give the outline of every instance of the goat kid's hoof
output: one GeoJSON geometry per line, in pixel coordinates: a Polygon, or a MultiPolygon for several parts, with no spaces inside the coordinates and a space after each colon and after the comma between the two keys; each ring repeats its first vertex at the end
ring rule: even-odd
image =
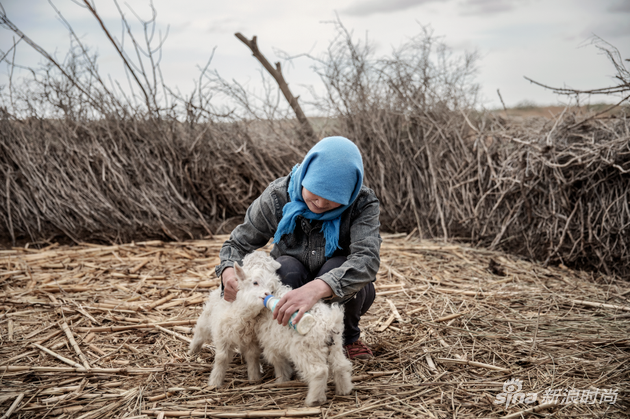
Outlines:
{"type": "Polygon", "coordinates": [[[220,388],[223,384],[223,380],[219,381],[217,379],[213,379],[211,376],[208,381],[208,386],[215,389],[220,388]]]}
{"type": "Polygon", "coordinates": [[[324,398],[313,400],[308,400],[308,398],[305,402],[306,406],[311,407],[313,407],[320,406],[326,402],[326,398],[324,396],[324,398]]]}
{"type": "Polygon", "coordinates": [[[335,392],[337,395],[344,396],[348,395],[352,393],[353,387],[351,384],[349,387],[343,388],[345,387],[337,388],[336,387],[335,392]]]}
{"type": "Polygon", "coordinates": [[[258,374],[253,374],[249,376],[248,377],[248,381],[251,383],[259,382],[262,380],[262,376],[259,372],[258,374]]]}

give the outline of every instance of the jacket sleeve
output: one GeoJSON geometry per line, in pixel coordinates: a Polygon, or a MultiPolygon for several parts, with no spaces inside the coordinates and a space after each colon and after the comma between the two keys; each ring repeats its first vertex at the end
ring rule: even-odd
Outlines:
{"type": "Polygon", "coordinates": [[[333,302],[345,302],[351,298],[368,283],[376,280],[376,275],[380,266],[380,246],[382,241],[379,231],[380,226],[379,215],[379,200],[371,193],[363,197],[355,209],[358,216],[354,217],[350,229],[350,253],[344,263],[338,268],[334,269],[319,277],[330,286],[334,294],[329,300],[333,302]]]}
{"type": "Polygon", "coordinates": [[[235,262],[241,263],[244,256],[266,245],[277,229],[279,218],[277,213],[282,213],[276,192],[274,181],[265,190],[250,206],[246,212],[244,222],[236,227],[232,232],[229,239],[224,243],[220,251],[220,264],[214,269],[219,278],[226,267],[233,267],[235,262]]]}

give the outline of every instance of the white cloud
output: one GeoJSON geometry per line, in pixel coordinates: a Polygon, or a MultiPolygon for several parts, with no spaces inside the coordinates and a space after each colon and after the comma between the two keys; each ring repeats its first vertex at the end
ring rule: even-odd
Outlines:
{"type": "Polygon", "coordinates": [[[462,8],[461,13],[465,15],[488,15],[492,14],[513,11],[524,1],[514,0],[465,0],[460,3],[462,8]]]}

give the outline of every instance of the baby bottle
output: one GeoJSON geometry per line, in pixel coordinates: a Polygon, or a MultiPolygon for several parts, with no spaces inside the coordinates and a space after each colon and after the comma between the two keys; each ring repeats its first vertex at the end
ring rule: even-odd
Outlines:
{"type": "MultiPolygon", "coordinates": [[[[311,329],[315,322],[314,317],[307,311],[296,326],[293,322],[299,311],[294,312],[289,320],[288,325],[302,335],[306,334],[311,329]]],[[[276,297],[272,295],[267,295],[263,302],[264,306],[273,312],[280,298],[276,297]]]]}

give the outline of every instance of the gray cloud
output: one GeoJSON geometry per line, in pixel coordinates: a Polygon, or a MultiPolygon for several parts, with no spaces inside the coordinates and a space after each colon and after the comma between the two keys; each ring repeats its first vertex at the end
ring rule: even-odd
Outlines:
{"type": "Polygon", "coordinates": [[[462,14],[467,15],[486,15],[510,11],[515,9],[519,5],[524,3],[523,1],[515,0],[465,0],[460,3],[462,7],[462,14]]]}
{"type": "MultiPolygon", "coordinates": [[[[409,9],[418,6],[439,1],[440,0],[392,0],[388,1],[378,0],[356,1],[341,13],[353,16],[366,16],[377,13],[390,13],[409,9]]],[[[486,15],[514,10],[518,6],[528,2],[527,0],[461,0],[458,4],[461,14],[466,15],[486,15]]],[[[630,0],[620,0],[627,3],[630,0]]],[[[441,0],[445,2],[451,0],[441,0]]]]}
{"type": "Polygon", "coordinates": [[[630,23],[624,20],[624,21],[619,20],[615,22],[609,22],[605,24],[601,23],[595,26],[591,27],[581,33],[583,36],[589,38],[593,35],[596,35],[604,39],[627,37],[630,36],[630,23]]]}
{"type": "Polygon", "coordinates": [[[618,0],[620,1],[616,1],[613,5],[609,6],[608,11],[613,12],[630,13],[630,0],[618,0]]]}
{"type": "Polygon", "coordinates": [[[369,0],[367,1],[362,1],[356,2],[346,9],[341,12],[344,14],[354,16],[366,16],[377,13],[390,13],[405,10],[428,3],[439,1],[437,0],[391,0],[387,1],[379,0],[369,0]]]}
{"type": "Polygon", "coordinates": [[[208,33],[214,33],[233,32],[237,22],[234,18],[224,18],[222,19],[217,19],[211,22],[206,31],[208,33]]]}

